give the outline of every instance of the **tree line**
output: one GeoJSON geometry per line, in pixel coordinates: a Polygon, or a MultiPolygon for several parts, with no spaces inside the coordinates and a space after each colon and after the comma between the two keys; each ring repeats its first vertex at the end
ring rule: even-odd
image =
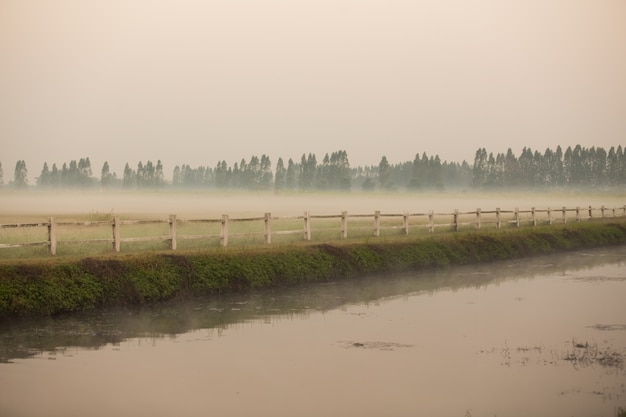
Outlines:
{"type": "Polygon", "coordinates": [[[513,187],[546,188],[571,186],[580,187],[597,187],[622,185],[626,184],[626,156],[621,145],[616,148],[612,147],[607,151],[601,147],[584,148],[578,145],[574,147],[568,147],[564,153],[560,146],[554,150],[547,148],[543,154],[537,151],[533,151],[529,148],[524,148],[517,158],[510,149],[506,153],[488,154],[485,148],[478,149],[475,156],[472,172],[473,176],[472,185],[477,188],[494,188],[513,187]]]}
{"type": "MultiPolygon", "coordinates": [[[[60,169],[55,163],[50,167],[46,161],[34,184],[41,188],[86,188],[98,186],[104,188],[148,188],[175,187],[258,190],[291,190],[296,191],[329,190],[348,191],[358,189],[366,191],[385,190],[439,190],[455,188],[493,189],[515,187],[540,188],[553,187],[578,187],[617,186],[626,184],[626,157],[622,146],[612,147],[607,151],[600,147],[585,148],[578,145],[563,152],[560,146],[555,150],[547,148],[543,154],[525,147],[517,157],[510,148],[506,153],[490,154],[484,147],[476,151],[473,165],[443,161],[436,155],[416,154],[413,160],[391,165],[384,155],[378,165],[351,167],[346,150],[327,153],[319,162],[315,153],[303,154],[299,160],[278,158],[275,167],[268,155],[253,156],[230,165],[223,160],[212,166],[191,166],[186,164],[174,166],[171,181],[166,181],[162,162],[140,161],[134,169],[127,162],[121,177],[111,171],[108,162],[104,162],[99,177],[94,177],[89,157],[62,164],[60,169]]],[[[27,166],[23,159],[16,163],[13,179],[9,184],[19,189],[29,186],[27,166]]],[[[0,185],[4,184],[4,174],[0,161],[0,185]]]]}

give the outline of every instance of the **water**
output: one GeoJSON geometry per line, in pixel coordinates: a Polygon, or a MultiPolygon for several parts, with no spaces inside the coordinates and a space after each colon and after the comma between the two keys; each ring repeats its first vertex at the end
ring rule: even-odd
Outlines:
{"type": "Polygon", "coordinates": [[[323,415],[362,416],[613,416],[626,405],[626,303],[626,247],[512,261],[488,266],[453,268],[435,272],[373,277],[347,282],[304,286],[278,292],[274,291],[199,300],[186,304],[175,303],[134,310],[113,310],[62,318],[0,324],[0,416],[207,416],[316,416],[323,415]]]}

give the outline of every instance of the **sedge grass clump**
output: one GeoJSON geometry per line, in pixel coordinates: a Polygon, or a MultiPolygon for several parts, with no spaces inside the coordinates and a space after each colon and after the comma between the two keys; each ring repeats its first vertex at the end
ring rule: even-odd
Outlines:
{"type": "Polygon", "coordinates": [[[108,212],[103,212],[92,210],[87,214],[87,216],[86,217],[88,221],[99,221],[97,222],[106,221],[113,221],[115,215],[113,211],[114,210],[112,210],[108,212]]]}

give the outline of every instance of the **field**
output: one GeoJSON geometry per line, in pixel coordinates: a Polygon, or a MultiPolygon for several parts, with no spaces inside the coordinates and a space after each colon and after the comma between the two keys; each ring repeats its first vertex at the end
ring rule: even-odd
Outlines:
{"type": "Polygon", "coordinates": [[[626,193],[462,193],[391,193],[387,194],[347,193],[322,194],[314,193],[288,194],[196,191],[110,192],[87,191],[79,193],[66,191],[56,192],[22,191],[0,190],[3,203],[0,212],[0,260],[48,258],[50,245],[49,222],[52,217],[55,225],[56,256],[73,258],[109,254],[115,250],[113,225],[116,217],[119,223],[119,249],[125,253],[171,250],[173,240],[177,251],[215,250],[256,248],[270,243],[274,248],[323,242],[390,241],[416,235],[480,229],[502,229],[547,224],[559,224],[593,218],[623,216],[626,193]],[[176,215],[175,231],[172,231],[171,214],[176,215]],[[228,226],[224,231],[223,215],[228,215],[228,226]]]}

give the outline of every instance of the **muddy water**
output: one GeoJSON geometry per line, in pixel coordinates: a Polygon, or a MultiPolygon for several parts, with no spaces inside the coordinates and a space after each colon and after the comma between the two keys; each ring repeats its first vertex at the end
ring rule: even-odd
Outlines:
{"type": "Polygon", "coordinates": [[[330,415],[353,416],[614,416],[619,408],[626,408],[626,262],[626,247],[523,260],[473,268],[453,268],[438,272],[375,277],[349,282],[307,286],[281,291],[199,300],[189,304],[171,304],[138,310],[106,311],[94,314],[0,325],[0,416],[209,416],[309,416],[330,415]]]}

